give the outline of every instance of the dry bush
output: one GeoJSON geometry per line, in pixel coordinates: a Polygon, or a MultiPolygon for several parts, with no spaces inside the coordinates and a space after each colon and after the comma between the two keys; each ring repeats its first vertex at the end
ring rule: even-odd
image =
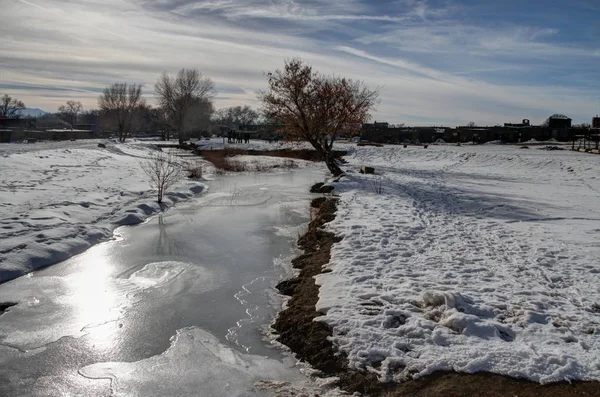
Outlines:
{"type": "Polygon", "coordinates": [[[247,165],[240,161],[228,158],[232,154],[227,150],[216,150],[214,151],[204,151],[200,152],[201,156],[206,160],[210,162],[214,165],[217,174],[220,174],[224,172],[243,172],[248,170],[247,165]]]}
{"type": "Polygon", "coordinates": [[[192,164],[188,164],[185,169],[188,178],[197,180],[202,179],[203,173],[203,169],[202,164],[201,164],[197,162],[192,164]]]}
{"type": "Polygon", "coordinates": [[[384,190],[384,180],[383,176],[379,176],[379,177],[372,179],[371,178],[370,185],[371,189],[374,193],[379,195],[383,194],[384,190]]]}
{"type": "Polygon", "coordinates": [[[232,159],[225,159],[225,166],[224,170],[226,171],[235,172],[244,172],[249,170],[249,168],[247,164],[241,161],[232,159]]]}
{"type": "MultiPolygon", "coordinates": [[[[292,150],[288,149],[272,150],[250,150],[234,148],[224,148],[226,149],[214,150],[198,150],[195,152],[208,160],[208,156],[213,156],[232,157],[240,155],[262,156],[279,157],[298,159],[316,162],[323,161],[322,157],[316,150],[308,149],[292,150]]],[[[342,156],[347,155],[346,151],[334,150],[333,154],[337,159],[338,161],[343,162],[342,156]]]]}
{"type": "Polygon", "coordinates": [[[289,170],[294,169],[299,167],[298,163],[291,159],[285,159],[283,163],[283,167],[285,170],[289,170]]]}
{"type": "Polygon", "coordinates": [[[213,164],[216,169],[222,171],[227,168],[227,163],[225,154],[221,151],[202,151],[200,153],[203,158],[213,164]]]}
{"type": "MultiPolygon", "coordinates": [[[[304,150],[282,150],[270,151],[250,150],[234,148],[228,148],[220,150],[201,150],[194,152],[213,164],[218,174],[225,172],[241,172],[250,171],[259,172],[271,169],[281,168],[285,170],[289,170],[299,168],[299,164],[292,159],[298,159],[310,161],[322,161],[321,156],[314,150],[302,149],[304,150]],[[283,158],[287,159],[281,164],[277,164],[269,165],[257,160],[247,163],[234,159],[229,158],[240,155],[257,156],[265,156],[283,158]]],[[[336,151],[335,154],[340,159],[347,152],[336,151]]]]}
{"type": "Polygon", "coordinates": [[[162,152],[156,152],[148,159],[143,161],[140,165],[144,173],[148,176],[151,186],[157,189],[157,202],[162,203],[164,195],[177,181],[181,179],[183,168],[182,164],[178,162],[175,154],[171,151],[166,153],[162,152]]]}

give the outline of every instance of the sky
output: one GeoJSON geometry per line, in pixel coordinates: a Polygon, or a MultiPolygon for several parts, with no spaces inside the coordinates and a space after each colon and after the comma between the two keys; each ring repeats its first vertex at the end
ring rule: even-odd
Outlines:
{"type": "Polygon", "coordinates": [[[534,123],[540,123],[554,113],[565,113],[576,123],[589,122],[600,110],[600,0],[157,0],[0,0],[0,96],[5,93],[24,101],[27,106],[53,112],[68,100],[80,100],[86,109],[97,108],[97,99],[104,87],[116,82],[141,83],[148,103],[154,103],[154,84],[162,72],[175,73],[182,68],[195,68],[214,81],[218,92],[215,104],[217,108],[240,105],[259,107],[256,92],[266,88],[265,73],[282,68],[286,59],[299,57],[320,72],[362,80],[371,88],[380,89],[380,102],[373,114],[373,120],[412,125],[463,125],[471,121],[481,125],[493,125],[529,119],[534,123]]]}

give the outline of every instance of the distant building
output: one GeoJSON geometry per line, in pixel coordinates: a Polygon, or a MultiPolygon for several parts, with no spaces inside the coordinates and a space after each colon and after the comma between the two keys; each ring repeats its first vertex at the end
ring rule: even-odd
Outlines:
{"type": "Polygon", "coordinates": [[[12,142],[16,140],[23,140],[26,131],[36,128],[36,119],[28,118],[21,118],[17,119],[11,118],[0,118],[0,142],[5,143],[12,142]]]}
{"type": "Polygon", "coordinates": [[[397,144],[399,143],[415,141],[419,139],[419,133],[415,128],[395,127],[390,127],[388,122],[376,122],[372,123],[367,123],[363,124],[360,135],[361,140],[378,143],[384,143],[397,144]]]}
{"type": "Polygon", "coordinates": [[[523,118],[522,123],[506,123],[505,122],[504,127],[514,128],[518,128],[529,127],[530,125],[530,120],[528,119],[524,119],[523,118]]]}
{"type": "Polygon", "coordinates": [[[571,128],[572,119],[567,117],[567,116],[560,114],[553,114],[548,120],[548,127],[551,129],[566,129],[571,128]]]}
{"type": "Polygon", "coordinates": [[[22,130],[36,128],[36,119],[28,118],[0,118],[0,128],[4,129],[17,130],[22,130]]]}
{"type": "MultiPolygon", "coordinates": [[[[509,143],[527,142],[531,140],[544,141],[552,139],[565,142],[570,140],[575,132],[571,125],[572,120],[565,115],[555,114],[548,119],[548,125],[533,126],[529,119],[523,119],[521,123],[506,123],[493,126],[481,126],[467,125],[454,128],[442,127],[395,127],[386,122],[378,122],[363,124],[361,131],[361,140],[378,143],[396,144],[405,142],[422,143],[440,142],[442,140],[446,142],[466,142],[483,143],[493,141],[498,141],[509,143]]],[[[592,124],[600,135],[600,116],[596,116],[592,124]]]]}
{"type": "Polygon", "coordinates": [[[596,116],[592,118],[592,122],[591,127],[594,129],[600,129],[600,116],[596,115],[596,116]]]}

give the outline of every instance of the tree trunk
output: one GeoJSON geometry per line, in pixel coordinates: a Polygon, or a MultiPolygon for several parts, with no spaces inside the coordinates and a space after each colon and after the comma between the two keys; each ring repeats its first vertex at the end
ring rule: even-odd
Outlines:
{"type": "Polygon", "coordinates": [[[340,176],[343,172],[338,165],[334,155],[333,154],[333,149],[328,150],[327,148],[322,146],[319,142],[315,141],[309,141],[309,142],[317,152],[320,156],[322,160],[324,160],[326,165],[328,169],[334,176],[340,176]]]}
{"type": "Polygon", "coordinates": [[[179,145],[183,145],[184,141],[184,136],[183,129],[179,129],[178,136],[179,145]]]}
{"type": "Polygon", "coordinates": [[[338,176],[342,174],[343,172],[341,169],[338,165],[336,160],[332,152],[330,150],[329,152],[325,153],[325,161],[326,165],[329,170],[333,175],[334,176],[338,176]]]}

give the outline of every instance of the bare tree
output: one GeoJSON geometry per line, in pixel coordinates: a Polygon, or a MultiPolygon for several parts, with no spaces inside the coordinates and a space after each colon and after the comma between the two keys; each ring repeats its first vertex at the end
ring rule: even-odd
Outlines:
{"type": "Polygon", "coordinates": [[[158,151],[149,158],[149,159],[142,162],[141,167],[143,171],[148,177],[150,183],[153,188],[157,189],[157,203],[162,203],[165,194],[177,181],[181,179],[183,168],[176,158],[172,151],[166,153],[158,151]]]}
{"type": "Polygon", "coordinates": [[[476,126],[476,123],[473,121],[471,121],[467,123],[467,127],[468,127],[472,128],[476,126]]]}
{"type": "Polygon", "coordinates": [[[196,69],[181,69],[178,73],[176,77],[171,77],[165,72],[160,76],[155,86],[155,90],[158,97],[159,106],[163,109],[166,115],[166,120],[178,136],[180,144],[185,140],[190,118],[194,111],[194,106],[203,102],[212,102],[215,92],[214,84],[211,79],[205,77],[196,69]]]}
{"type": "Polygon", "coordinates": [[[245,106],[238,106],[220,109],[215,113],[215,123],[233,128],[240,128],[240,126],[245,125],[254,124],[259,117],[259,113],[247,105],[245,106]]]}
{"type": "Polygon", "coordinates": [[[212,101],[204,100],[195,100],[190,107],[190,112],[188,117],[187,115],[184,125],[184,130],[191,136],[201,137],[202,133],[206,133],[210,129],[211,121],[211,117],[214,112],[214,107],[212,101]]]}
{"type": "Polygon", "coordinates": [[[119,136],[119,140],[124,143],[131,133],[133,115],[136,109],[145,104],[145,100],[141,96],[141,85],[122,83],[116,83],[104,89],[103,95],[98,98],[98,104],[101,110],[114,119],[119,136]]]}
{"type": "Polygon", "coordinates": [[[151,108],[147,114],[150,124],[153,129],[160,131],[162,140],[170,140],[172,131],[172,127],[170,125],[167,120],[167,116],[164,109],[160,108],[151,108]]]}
{"type": "Polygon", "coordinates": [[[84,111],[78,115],[77,121],[81,124],[95,125],[98,123],[98,119],[100,114],[100,111],[96,109],[90,109],[92,110],[84,111]]]}
{"type": "Polygon", "coordinates": [[[0,98],[0,118],[20,118],[20,110],[25,108],[25,104],[21,101],[13,98],[6,94],[0,98]]]}
{"type": "Polygon", "coordinates": [[[83,107],[82,102],[69,100],[65,105],[59,106],[58,111],[61,115],[68,122],[73,126],[77,123],[77,118],[79,114],[83,111],[83,107]]]}
{"type": "Polygon", "coordinates": [[[324,160],[329,170],[335,175],[339,175],[343,172],[338,165],[333,152],[334,141],[339,136],[350,135],[370,118],[370,112],[378,102],[379,90],[369,90],[363,82],[334,76],[323,75],[313,71],[311,66],[305,64],[299,59],[293,59],[285,62],[284,71],[279,70],[268,74],[269,90],[260,92],[259,97],[263,104],[263,111],[266,118],[281,121],[285,126],[284,133],[287,139],[308,141],[324,160]]]}

